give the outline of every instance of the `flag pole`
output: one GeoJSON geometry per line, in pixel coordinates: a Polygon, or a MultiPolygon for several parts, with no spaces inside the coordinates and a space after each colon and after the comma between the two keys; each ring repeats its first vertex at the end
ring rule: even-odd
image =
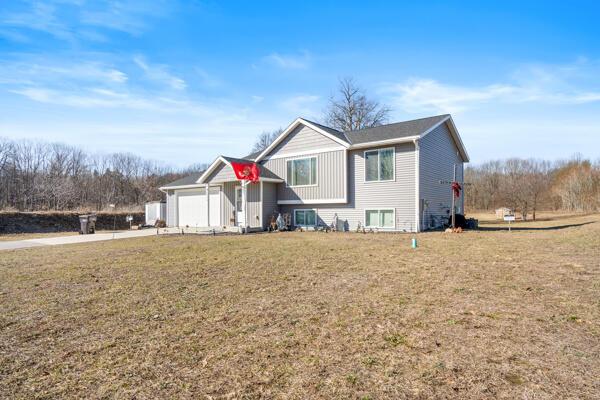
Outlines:
{"type": "Polygon", "coordinates": [[[242,183],[242,191],[244,210],[244,219],[243,224],[244,222],[243,231],[244,233],[248,233],[247,230],[248,226],[247,221],[247,186],[249,182],[248,180],[243,180],[242,183]]]}
{"type": "MultiPolygon", "coordinates": [[[[453,189],[452,191],[452,220],[451,222],[452,228],[456,228],[455,221],[455,194],[453,189]]],[[[456,164],[454,164],[453,167],[453,182],[456,182],[456,164]]]]}

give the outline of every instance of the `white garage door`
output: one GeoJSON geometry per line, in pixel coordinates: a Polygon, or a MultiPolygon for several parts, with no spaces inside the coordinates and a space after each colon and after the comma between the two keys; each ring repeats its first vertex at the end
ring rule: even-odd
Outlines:
{"type": "Polygon", "coordinates": [[[178,192],[178,210],[179,226],[200,227],[204,227],[208,226],[207,215],[207,205],[205,191],[206,190],[202,189],[201,190],[178,192]]]}
{"type": "Polygon", "coordinates": [[[210,206],[209,204],[210,222],[210,226],[216,227],[221,225],[220,216],[220,204],[221,194],[220,187],[210,187],[209,190],[209,198],[210,206]]]}

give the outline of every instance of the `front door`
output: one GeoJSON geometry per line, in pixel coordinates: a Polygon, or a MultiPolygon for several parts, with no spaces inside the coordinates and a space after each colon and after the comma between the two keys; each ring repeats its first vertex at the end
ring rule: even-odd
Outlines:
{"type": "Polygon", "coordinates": [[[245,218],[244,216],[245,212],[243,199],[242,188],[241,186],[237,186],[235,189],[235,197],[236,225],[238,226],[242,225],[243,227],[245,218]]]}

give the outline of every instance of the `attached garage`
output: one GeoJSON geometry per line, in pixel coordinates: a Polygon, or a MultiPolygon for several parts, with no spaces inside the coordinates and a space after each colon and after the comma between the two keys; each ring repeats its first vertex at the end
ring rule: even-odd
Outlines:
{"type": "Polygon", "coordinates": [[[206,197],[206,191],[203,189],[181,191],[177,191],[178,226],[199,227],[204,227],[208,226],[208,213],[206,197]]]}
{"type": "Polygon", "coordinates": [[[200,188],[176,190],[175,193],[177,208],[177,226],[182,227],[217,227],[221,226],[221,187],[210,187],[208,191],[208,202],[206,195],[206,188],[200,188]]]}

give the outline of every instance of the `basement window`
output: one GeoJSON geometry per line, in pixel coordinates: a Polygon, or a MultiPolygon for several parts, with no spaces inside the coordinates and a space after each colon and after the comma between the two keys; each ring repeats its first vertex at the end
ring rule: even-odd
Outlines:
{"type": "Polygon", "coordinates": [[[366,209],[365,212],[365,228],[395,228],[395,209],[366,209]]]}
{"type": "Polygon", "coordinates": [[[294,210],[294,225],[302,227],[311,227],[316,226],[316,210],[312,209],[307,209],[303,210],[294,210]]]}

